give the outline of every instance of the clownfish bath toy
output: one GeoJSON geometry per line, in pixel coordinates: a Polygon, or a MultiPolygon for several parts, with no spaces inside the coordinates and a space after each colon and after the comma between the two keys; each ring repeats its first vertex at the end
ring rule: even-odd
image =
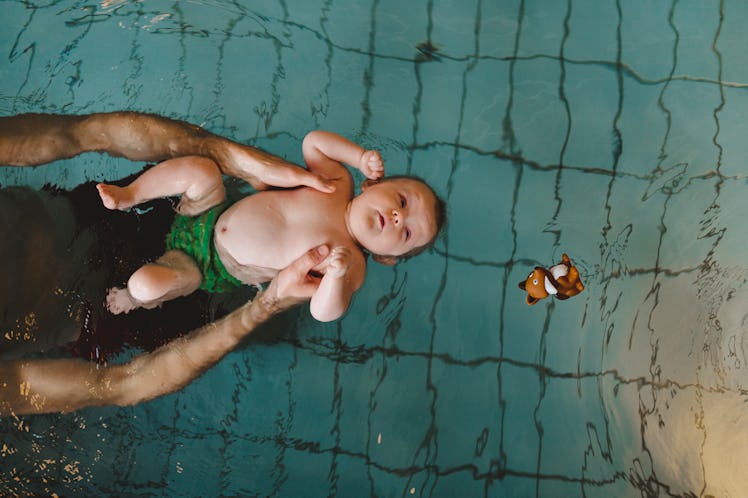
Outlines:
{"type": "Polygon", "coordinates": [[[519,283],[519,287],[523,290],[527,292],[526,301],[528,305],[534,305],[541,299],[554,295],[557,299],[565,300],[580,293],[585,288],[580,279],[578,270],[572,264],[567,254],[565,252],[562,256],[562,262],[547,269],[540,267],[536,267],[529,275],[525,281],[519,283]]]}

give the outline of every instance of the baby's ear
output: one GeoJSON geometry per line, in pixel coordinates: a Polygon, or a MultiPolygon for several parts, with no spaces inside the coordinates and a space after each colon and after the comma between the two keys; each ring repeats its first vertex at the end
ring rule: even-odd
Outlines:
{"type": "Polygon", "coordinates": [[[372,259],[377,262],[384,265],[391,266],[395,265],[398,261],[398,257],[390,256],[372,255],[372,259]]]}
{"type": "Polygon", "coordinates": [[[374,185],[378,183],[378,180],[367,179],[361,183],[361,190],[363,191],[374,185]]]}

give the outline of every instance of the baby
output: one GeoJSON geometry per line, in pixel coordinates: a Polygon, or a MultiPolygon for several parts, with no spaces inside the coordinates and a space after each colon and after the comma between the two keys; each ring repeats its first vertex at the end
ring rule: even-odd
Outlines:
{"type": "Polygon", "coordinates": [[[189,294],[200,288],[210,292],[226,291],[244,284],[252,285],[266,282],[310,248],[325,244],[333,249],[325,260],[315,268],[309,278],[320,278],[319,286],[310,301],[310,312],[319,321],[335,320],[344,314],[354,293],[364,282],[367,252],[378,262],[391,266],[399,259],[417,254],[432,244],[444,221],[444,205],[429,186],[420,180],[408,177],[383,178],[384,168],[379,152],[365,149],[331,132],[313,131],[304,138],[302,149],[308,169],[334,182],[335,191],[327,194],[308,187],[257,192],[232,204],[227,203],[221,173],[213,160],[192,156],[171,159],[154,166],[124,188],[101,183],[97,187],[103,203],[109,209],[126,209],[153,198],[181,195],[172,229],[167,238],[167,252],[158,259],[140,268],[129,279],[126,288],[113,288],[108,291],[107,305],[112,313],[126,313],[139,307],[153,308],[166,301],[189,294]],[[367,177],[358,196],[353,196],[353,179],[341,162],[357,168],[367,177]]]}

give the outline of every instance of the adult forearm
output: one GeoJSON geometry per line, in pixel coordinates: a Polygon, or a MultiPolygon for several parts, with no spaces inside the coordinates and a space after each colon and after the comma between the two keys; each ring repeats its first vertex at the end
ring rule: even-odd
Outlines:
{"type": "Polygon", "coordinates": [[[193,124],[156,115],[132,112],[96,113],[82,117],[74,128],[74,134],[80,144],[82,152],[97,151],[138,161],[159,161],[179,156],[196,155],[210,157],[211,149],[216,147],[216,143],[227,141],[193,124]]]}
{"type": "Polygon", "coordinates": [[[266,189],[269,185],[277,187],[292,187],[306,185],[325,192],[333,191],[334,187],[331,183],[281,158],[256,148],[244,145],[214,134],[192,124],[156,115],[125,111],[84,115],[27,114],[0,118],[0,165],[33,166],[72,157],[85,152],[100,152],[137,161],[157,162],[174,157],[197,155],[210,158],[216,162],[224,174],[243,179],[257,189],[266,189]]]}
{"type": "Polygon", "coordinates": [[[36,165],[74,156],[82,152],[81,145],[75,135],[75,130],[78,124],[83,118],[79,116],[45,115],[39,114],[26,114],[16,116],[0,117],[0,164],[22,166],[36,165]]]}
{"type": "Polygon", "coordinates": [[[115,112],[84,115],[28,114],[0,117],[0,163],[19,166],[36,165],[74,156],[84,152],[98,151],[134,160],[157,161],[177,156],[208,154],[225,140],[210,133],[195,125],[155,115],[130,112],[115,112]]]}
{"type": "Polygon", "coordinates": [[[102,366],[76,359],[35,359],[0,363],[0,415],[60,412],[68,412],[91,406],[115,405],[124,406],[136,404],[179,390],[206,371],[232,350],[255,328],[281,309],[271,300],[257,298],[216,322],[204,326],[184,337],[171,342],[152,352],[139,355],[126,364],[102,366]]]}

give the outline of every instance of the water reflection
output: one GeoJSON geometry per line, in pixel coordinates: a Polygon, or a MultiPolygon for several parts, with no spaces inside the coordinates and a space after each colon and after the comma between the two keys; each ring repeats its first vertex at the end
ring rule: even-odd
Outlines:
{"type": "MultiPolygon", "coordinates": [[[[31,351],[42,351],[77,339],[80,329],[82,304],[76,297],[71,283],[79,279],[81,268],[71,262],[71,252],[81,254],[81,248],[89,246],[95,238],[87,231],[77,232],[73,205],[64,198],[24,188],[0,189],[0,229],[5,235],[0,248],[0,301],[2,305],[2,321],[0,325],[0,358],[7,358],[31,351]]],[[[90,280],[82,285],[80,291],[104,283],[93,267],[87,274],[90,280]]]]}
{"type": "MultiPolygon", "coordinates": [[[[744,366],[746,359],[744,346],[748,321],[748,292],[745,269],[738,267],[721,269],[717,263],[705,270],[685,272],[675,277],[664,277],[647,293],[647,297],[633,313],[628,344],[617,344],[606,351],[605,363],[616,372],[616,379],[607,381],[605,405],[611,419],[616,445],[614,452],[624,452],[635,464],[629,469],[629,478],[656,496],[743,496],[748,489],[748,475],[744,471],[744,463],[748,457],[748,393],[745,389],[748,379],[744,366]],[[619,443],[629,440],[629,446],[619,443]]],[[[617,330],[625,330],[625,324],[618,323],[617,330]]]]}
{"type": "Polygon", "coordinates": [[[125,282],[129,273],[164,250],[164,234],[173,216],[172,204],[168,199],[151,202],[141,211],[115,212],[105,209],[98,198],[93,182],[88,182],[69,191],[49,188],[38,191],[23,187],[0,189],[0,228],[7,236],[0,245],[0,301],[3,307],[0,316],[0,359],[16,358],[29,353],[70,354],[100,362],[123,350],[126,345],[150,350],[243,303],[250,290],[210,297],[202,292],[148,312],[144,310],[124,315],[112,315],[103,307],[106,288],[125,282]]]}

